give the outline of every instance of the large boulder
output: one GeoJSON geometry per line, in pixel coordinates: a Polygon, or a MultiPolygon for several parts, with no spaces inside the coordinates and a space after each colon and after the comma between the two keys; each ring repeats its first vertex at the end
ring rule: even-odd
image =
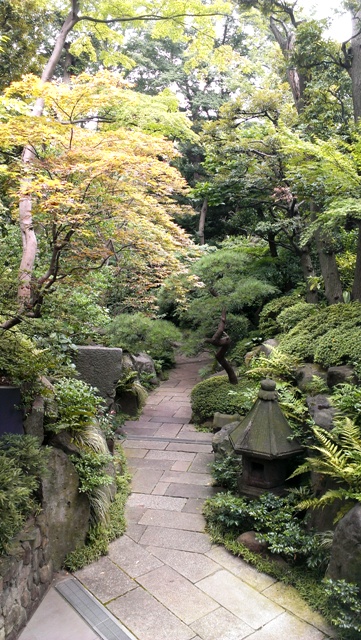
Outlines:
{"type": "Polygon", "coordinates": [[[75,365],[81,379],[90,385],[97,388],[101,396],[111,405],[114,400],[116,393],[116,385],[122,374],[122,359],[123,351],[119,348],[109,348],[101,346],[78,346],[75,358],[75,365]]]}
{"type": "Polygon", "coordinates": [[[335,531],[332,545],[330,562],[327,571],[327,577],[336,580],[343,579],[349,582],[356,583],[361,589],[361,504],[358,503],[343,517],[337,526],[335,531]]]}
{"type": "Polygon", "coordinates": [[[150,378],[149,382],[156,384],[158,383],[158,380],[153,360],[147,353],[142,352],[136,355],[130,354],[130,358],[133,364],[133,368],[137,371],[138,375],[144,373],[148,374],[150,378]]]}
{"type": "Polygon", "coordinates": [[[310,414],[314,421],[316,425],[324,429],[329,430],[333,429],[333,421],[335,413],[335,408],[332,407],[327,396],[320,394],[312,397],[311,396],[307,397],[306,401],[310,414]]]}
{"type": "Polygon", "coordinates": [[[326,383],[327,376],[326,371],[322,369],[319,365],[312,363],[307,363],[301,367],[297,368],[296,373],[296,377],[297,385],[301,391],[307,393],[309,390],[310,386],[313,382],[315,377],[321,378],[326,383]]]}
{"type": "Polygon", "coordinates": [[[44,440],[44,423],[45,407],[44,398],[41,396],[37,396],[34,400],[30,412],[24,421],[24,429],[25,433],[34,436],[38,439],[40,445],[44,440]]]}
{"type": "Polygon", "coordinates": [[[222,429],[215,434],[212,439],[212,448],[215,455],[215,460],[221,460],[235,452],[229,438],[230,433],[239,425],[239,421],[235,421],[225,425],[222,429]]]}
{"type": "Polygon", "coordinates": [[[59,570],[67,554],[84,543],[89,528],[90,507],[88,498],[83,494],[78,493],[79,479],[75,467],[63,451],[53,448],[49,451],[48,473],[42,482],[43,505],[44,515],[48,524],[50,553],[55,570],[59,570]]]}
{"type": "Polygon", "coordinates": [[[213,432],[216,433],[221,430],[224,426],[228,425],[228,424],[236,422],[240,420],[240,415],[238,414],[231,414],[233,415],[216,412],[215,412],[213,420],[213,432]]]}
{"type": "Polygon", "coordinates": [[[278,347],[279,343],[279,341],[273,338],[264,341],[260,346],[260,352],[264,354],[267,358],[271,355],[273,350],[278,347]]]}
{"type": "Polygon", "coordinates": [[[351,366],[345,365],[330,367],[327,372],[327,385],[331,388],[339,384],[347,382],[355,383],[356,381],[354,369],[351,366]]]}

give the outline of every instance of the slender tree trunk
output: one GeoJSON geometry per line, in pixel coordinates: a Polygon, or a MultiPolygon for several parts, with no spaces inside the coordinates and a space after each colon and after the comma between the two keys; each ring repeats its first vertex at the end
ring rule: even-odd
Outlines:
{"type": "Polygon", "coordinates": [[[206,196],[203,201],[200,213],[198,235],[200,244],[203,245],[205,244],[205,235],[204,233],[206,216],[208,208],[208,200],[206,196]]]}
{"type": "Polygon", "coordinates": [[[267,235],[267,239],[269,247],[270,253],[270,254],[273,258],[277,258],[278,257],[277,244],[275,240],[275,233],[269,231],[267,235]]]}
{"type": "Polygon", "coordinates": [[[307,245],[300,250],[300,259],[303,276],[307,287],[306,300],[308,303],[317,304],[318,300],[318,295],[317,290],[311,290],[310,285],[310,278],[316,275],[315,273],[309,248],[307,245]]]}
{"type": "Polygon", "coordinates": [[[357,300],[361,302],[361,221],[358,224],[358,238],[356,256],[356,261],[354,279],[351,295],[352,300],[357,300]]]}
{"type": "MultiPolygon", "coordinates": [[[[361,119],[361,10],[357,10],[352,16],[352,33],[350,53],[346,52],[346,46],[343,46],[345,57],[346,66],[352,82],[352,94],[354,115],[354,119],[356,123],[361,119]]],[[[351,299],[361,301],[361,223],[358,221],[358,238],[354,279],[351,295],[351,299]]]]}
{"type": "MultiPolygon", "coordinates": [[[[18,299],[21,308],[25,309],[31,306],[32,289],[31,284],[37,249],[37,242],[33,224],[32,213],[32,203],[31,196],[25,196],[20,199],[19,208],[19,221],[22,238],[23,252],[19,272],[19,278],[18,299]]],[[[53,51],[46,65],[40,79],[44,82],[51,80],[62,52],[67,35],[71,31],[78,20],[79,3],[78,0],[73,0],[71,9],[57,37],[53,51]]],[[[25,166],[34,162],[34,151],[30,146],[26,146],[23,151],[22,160],[25,166]]],[[[41,116],[44,109],[44,99],[38,98],[35,103],[32,114],[34,116],[41,116]]],[[[22,184],[22,188],[26,191],[30,181],[25,177],[22,184]]]]}

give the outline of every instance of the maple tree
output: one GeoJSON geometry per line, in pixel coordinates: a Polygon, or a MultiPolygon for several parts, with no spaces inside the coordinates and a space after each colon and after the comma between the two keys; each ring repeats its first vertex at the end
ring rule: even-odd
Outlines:
{"type": "MultiPolygon", "coordinates": [[[[32,76],[10,86],[3,101],[2,150],[10,154],[23,145],[33,153],[33,161],[27,165],[25,178],[23,161],[14,155],[12,162],[3,166],[3,177],[8,185],[8,194],[12,202],[15,217],[17,200],[31,199],[34,223],[39,239],[37,262],[32,272],[30,296],[26,310],[28,315],[39,316],[45,293],[53,289],[56,283],[66,278],[79,279],[84,271],[96,269],[112,259],[113,264],[124,266],[123,253],[131,264],[132,255],[147,257],[152,266],[152,275],[143,282],[143,290],[154,287],[175,269],[180,270],[179,257],[189,244],[188,236],[171,220],[176,204],[172,195],[185,189],[185,184],[178,171],[169,164],[175,153],[172,143],[160,136],[142,131],[142,117],[132,128],[124,125],[138,99],[116,73],[104,72],[91,77],[83,73],[70,84],[44,83],[32,76]],[[44,104],[43,116],[27,114],[27,106],[39,93],[44,104]],[[117,120],[120,103],[123,107],[117,120]]],[[[19,313],[14,307],[2,327],[8,328],[19,322],[19,313]]],[[[185,137],[189,128],[184,116],[175,121],[175,132],[179,132],[182,123],[185,137]]],[[[156,101],[156,112],[159,117],[160,97],[156,101]]],[[[170,109],[166,97],[163,111],[170,109]]],[[[151,125],[148,103],[147,126],[151,125]]]]}

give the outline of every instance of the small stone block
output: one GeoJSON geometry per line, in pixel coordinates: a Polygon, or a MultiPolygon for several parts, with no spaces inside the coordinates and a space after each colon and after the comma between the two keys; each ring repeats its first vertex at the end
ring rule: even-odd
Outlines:
{"type": "Polygon", "coordinates": [[[101,559],[78,571],[74,575],[97,599],[104,603],[119,596],[136,587],[136,584],[126,576],[124,572],[118,567],[107,557],[102,557],[101,559]]]}
{"type": "Polygon", "coordinates": [[[139,522],[139,524],[156,526],[159,527],[165,527],[190,531],[204,532],[205,520],[202,515],[189,513],[179,512],[174,511],[170,512],[166,510],[147,510],[139,522]]]}
{"type": "Polygon", "coordinates": [[[222,608],[219,608],[201,619],[196,621],[191,625],[195,632],[199,633],[203,640],[241,640],[249,635],[253,632],[252,628],[228,611],[222,608]]]}

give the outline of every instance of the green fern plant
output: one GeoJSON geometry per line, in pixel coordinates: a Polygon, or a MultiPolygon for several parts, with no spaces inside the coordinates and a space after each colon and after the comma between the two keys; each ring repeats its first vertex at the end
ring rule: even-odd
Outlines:
{"type": "Polygon", "coordinates": [[[298,505],[299,509],[322,507],[339,499],[343,504],[336,517],[336,522],[357,502],[361,502],[361,428],[347,418],[341,423],[330,433],[321,428],[315,426],[311,428],[318,443],[309,447],[319,455],[308,457],[304,463],[298,467],[291,477],[302,474],[309,471],[313,471],[330,477],[340,484],[338,488],[328,490],[320,497],[316,497],[303,501],[298,505]]]}

